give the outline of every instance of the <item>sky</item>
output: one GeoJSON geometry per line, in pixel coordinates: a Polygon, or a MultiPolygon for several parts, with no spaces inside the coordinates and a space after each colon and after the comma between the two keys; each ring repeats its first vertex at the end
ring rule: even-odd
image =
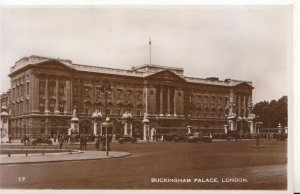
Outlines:
{"type": "Polygon", "coordinates": [[[292,63],[292,38],[293,32],[292,7],[288,5],[268,6],[202,6],[134,6],[96,6],[74,7],[0,7],[0,82],[0,92],[6,92],[10,87],[9,71],[16,61],[25,56],[36,55],[57,58],[69,59],[78,64],[127,69],[136,66],[149,63],[149,36],[152,40],[151,55],[152,64],[184,68],[184,76],[205,78],[210,77],[218,77],[222,80],[227,78],[253,82],[253,102],[276,99],[288,94],[288,68],[292,63]]]}

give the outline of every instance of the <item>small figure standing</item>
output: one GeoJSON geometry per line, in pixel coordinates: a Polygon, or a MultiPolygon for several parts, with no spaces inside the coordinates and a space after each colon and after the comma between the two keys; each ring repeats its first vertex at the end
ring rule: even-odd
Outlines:
{"type": "Polygon", "coordinates": [[[60,138],[59,143],[59,149],[62,149],[64,141],[64,139],[62,138],[60,138]]]}
{"type": "Polygon", "coordinates": [[[96,136],[96,145],[95,146],[96,150],[99,150],[100,148],[100,137],[98,136],[96,136]]]}

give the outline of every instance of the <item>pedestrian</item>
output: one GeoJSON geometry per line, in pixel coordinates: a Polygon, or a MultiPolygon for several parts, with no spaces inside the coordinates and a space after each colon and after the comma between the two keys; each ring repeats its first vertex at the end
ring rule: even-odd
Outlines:
{"type": "Polygon", "coordinates": [[[100,148],[100,138],[97,134],[96,139],[96,145],[95,146],[96,150],[99,150],[100,148]]]}
{"type": "Polygon", "coordinates": [[[59,149],[62,149],[64,141],[64,139],[62,138],[60,138],[59,145],[59,149]]]}
{"type": "Polygon", "coordinates": [[[106,149],[106,137],[103,135],[101,139],[102,141],[102,151],[105,151],[106,149]]]}
{"type": "Polygon", "coordinates": [[[79,139],[80,143],[80,150],[84,149],[83,148],[83,134],[81,134],[79,139]]]}
{"type": "Polygon", "coordinates": [[[84,136],[83,139],[83,149],[86,150],[87,150],[87,136],[84,136]]]}

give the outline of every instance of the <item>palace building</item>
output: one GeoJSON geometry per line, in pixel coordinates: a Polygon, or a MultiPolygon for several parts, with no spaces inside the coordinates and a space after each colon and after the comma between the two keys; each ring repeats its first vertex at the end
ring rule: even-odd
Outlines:
{"type": "Polygon", "coordinates": [[[101,112],[102,118],[99,122],[99,127],[108,115],[112,123],[114,134],[123,134],[124,126],[124,113],[130,113],[132,125],[132,134],[138,137],[143,138],[143,125],[142,121],[146,112],[150,128],[154,128],[160,132],[166,132],[174,130],[184,130],[188,124],[196,131],[205,130],[224,132],[224,125],[228,124],[229,113],[233,113],[236,118],[247,118],[251,112],[253,86],[251,82],[228,79],[220,80],[216,77],[200,78],[184,76],[184,68],[171,67],[149,64],[133,67],[127,70],[121,69],[75,64],[71,60],[57,59],[38,56],[23,57],[12,66],[9,75],[11,82],[11,88],[8,92],[1,95],[1,106],[9,107],[9,133],[11,137],[17,139],[24,135],[35,137],[43,135],[52,135],[60,133],[68,133],[73,112],[75,108],[79,122],[79,133],[93,133],[93,113],[97,110],[101,112]],[[103,87],[107,82],[111,85],[108,93],[104,93],[103,87]]]}

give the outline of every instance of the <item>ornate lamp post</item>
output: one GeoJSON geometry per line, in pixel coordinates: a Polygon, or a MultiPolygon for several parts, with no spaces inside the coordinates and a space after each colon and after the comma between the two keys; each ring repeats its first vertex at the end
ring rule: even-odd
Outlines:
{"type": "Polygon", "coordinates": [[[71,135],[72,132],[76,133],[78,132],[79,134],[79,120],[76,113],[76,109],[73,110],[73,115],[71,121],[71,128],[68,129],[68,135],[71,135]]]}
{"type": "Polygon", "coordinates": [[[8,120],[9,114],[7,112],[7,108],[6,106],[2,106],[1,109],[0,119],[1,123],[0,136],[0,144],[2,144],[2,142],[7,142],[9,141],[8,132],[8,120]]]}
{"type": "Polygon", "coordinates": [[[144,140],[148,140],[149,138],[149,122],[150,122],[148,118],[147,118],[148,116],[146,112],[144,115],[143,121],[142,119],[143,127],[143,138],[144,140]]]}
{"type": "Polygon", "coordinates": [[[111,95],[112,88],[110,82],[108,80],[104,80],[102,87],[101,86],[101,91],[104,96],[105,102],[105,110],[106,122],[102,124],[102,127],[105,127],[106,133],[105,142],[106,154],[108,157],[109,153],[108,151],[110,151],[109,142],[110,141],[108,137],[108,128],[110,128],[112,133],[112,123],[111,125],[109,115],[107,107],[107,102],[109,95],[111,95]]]}
{"type": "Polygon", "coordinates": [[[236,130],[235,127],[236,118],[236,114],[234,113],[233,112],[233,108],[234,104],[232,100],[230,103],[230,107],[228,116],[227,118],[230,131],[232,131],[236,130]]]}
{"type": "Polygon", "coordinates": [[[99,121],[101,121],[102,117],[101,111],[100,113],[97,108],[96,110],[92,115],[92,120],[94,124],[94,128],[93,133],[96,137],[97,134],[97,126],[99,121]]]}
{"type": "Polygon", "coordinates": [[[130,130],[129,136],[132,137],[132,114],[128,111],[127,111],[123,114],[122,118],[125,122],[124,131],[124,136],[128,136],[128,128],[129,126],[130,130]]]}

